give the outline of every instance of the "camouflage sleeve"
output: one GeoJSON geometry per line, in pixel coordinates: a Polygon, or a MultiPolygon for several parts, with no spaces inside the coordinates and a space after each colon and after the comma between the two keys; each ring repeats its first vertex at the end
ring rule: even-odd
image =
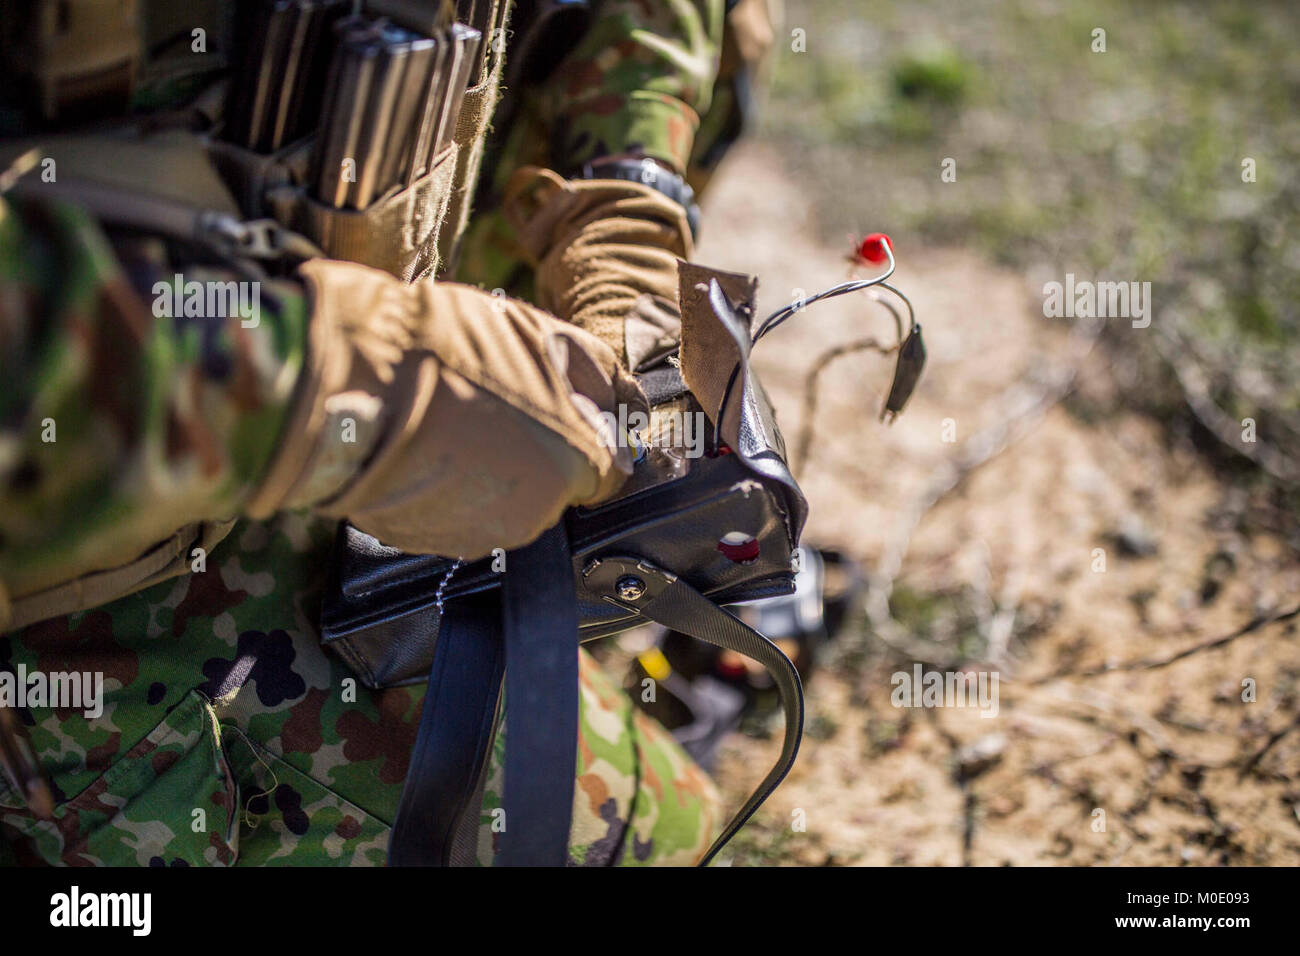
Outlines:
{"type": "Polygon", "coordinates": [[[0,393],[0,579],[11,596],[31,593],[84,574],[125,563],[191,522],[234,517],[271,456],[303,361],[307,304],[301,287],[279,280],[255,281],[214,268],[175,268],[161,240],[143,239],[111,244],[95,222],[78,208],[60,203],[8,202],[0,197],[0,364],[5,384],[0,393]]]}
{"type": "Polygon", "coordinates": [[[592,26],[548,82],[543,94],[543,116],[555,136],[556,163],[576,168],[596,156],[629,153],[653,157],[685,172],[701,116],[708,108],[718,68],[722,34],[724,0],[595,0],[592,26]]]}

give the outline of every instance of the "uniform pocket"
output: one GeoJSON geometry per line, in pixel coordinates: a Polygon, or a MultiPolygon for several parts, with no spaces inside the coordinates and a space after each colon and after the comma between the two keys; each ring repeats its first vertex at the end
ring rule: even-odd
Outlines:
{"type": "Polygon", "coordinates": [[[233,864],[238,853],[236,819],[239,790],[221,747],[219,727],[213,710],[204,696],[192,690],[144,737],[76,796],[57,805],[53,820],[40,820],[25,809],[0,808],[0,821],[20,863],[58,865],[176,866],[233,864]]]}
{"type": "Polygon", "coordinates": [[[239,866],[291,865],[302,866],[381,866],[386,864],[390,827],[263,747],[256,744],[232,727],[227,725],[225,738],[232,768],[242,786],[243,801],[238,822],[241,828],[239,866]]]}

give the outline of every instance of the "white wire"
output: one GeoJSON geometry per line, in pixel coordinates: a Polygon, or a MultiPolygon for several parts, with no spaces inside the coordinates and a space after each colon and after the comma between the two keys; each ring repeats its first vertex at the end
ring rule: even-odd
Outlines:
{"type": "Polygon", "coordinates": [[[897,265],[890,244],[886,241],[882,241],[882,245],[888,257],[889,262],[888,267],[884,273],[874,278],[849,280],[818,293],[809,298],[797,300],[779,309],[762,322],[752,337],[751,345],[755,344],[761,337],[793,315],[810,305],[825,299],[862,290],[872,286],[882,284],[891,277],[897,265]]]}
{"type": "MultiPolygon", "coordinates": [[[[887,282],[895,270],[897,264],[888,240],[881,240],[888,259],[888,267],[882,274],[874,278],[849,280],[818,293],[809,298],[797,300],[785,306],[768,316],[751,336],[751,348],[768,332],[808,306],[825,299],[863,290],[879,284],[896,295],[907,304],[912,325],[915,328],[915,318],[910,301],[898,290],[887,282]]],[[[721,426],[740,368],[739,362],[731,372],[720,403],[714,430],[714,448],[719,447],[721,442],[721,426]]]]}

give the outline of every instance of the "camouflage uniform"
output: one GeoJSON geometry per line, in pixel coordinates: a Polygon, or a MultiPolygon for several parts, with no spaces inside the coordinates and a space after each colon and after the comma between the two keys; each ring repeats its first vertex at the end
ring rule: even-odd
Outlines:
{"type": "Polygon", "coordinates": [[[629,0],[601,5],[597,19],[547,85],[523,91],[513,123],[489,149],[480,187],[481,202],[463,242],[464,250],[456,279],[529,298],[531,277],[512,239],[512,230],[496,204],[512,171],[533,164],[572,175],[595,156],[624,153],[659,160],[683,174],[692,169],[692,159],[708,151],[710,144],[695,138],[712,104],[722,36],[722,3],[705,0],[629,0]]]}
{"type": "MultiPolygon", "coordinates": [[[[0,782],[0,846],[20,862],[75,864],[382,864],[422,707],[422,686],[370,691],[319,645],[317,621],[335,525],[311,514],[286,513],[264,523],[240,519],[220,545],[192,569],[92,610],[43,621],[0,638],[0,670],[103,672],[103,715],[90,720],[77,711],[30,707],[20,715],[55,791],[56,819],[40,821],[0,782]]],[[[106,542],[133,541],[157,516],[236,515],[273,452],[301,365],[309,310],[301,286],[288,279],[263,283],[261,323],[250,329],[231,319],[154,317],[147,290],[181,270],[161,241],[105,234],[74,206],[0,200],[0,357],[7,383],[0,397],[0,582],[14,595],[73,578],[106,542]]],[[[684,169],[716,67],[722,0],[612,0],[596,3],[593,28],[546,85],[526,92],[523,109],[484,169],[490,185],[527,160],[567,169],[600,151],[649,155],[684,169]]],[[[720,819],[713,785],[660,727],[647,719],[582,652],[578,770],[570,855],[577,863],[688,863],[700,857],[720,819]]],[[[490,206],[478,214],[460,276],[498,286],[518,267],[490,206]]],[[[479,861],[490,862],[504,735],[499,733],[482,808],[479,861]]],[[[185,263],[185,279],[223,278],[185,263]]]]}

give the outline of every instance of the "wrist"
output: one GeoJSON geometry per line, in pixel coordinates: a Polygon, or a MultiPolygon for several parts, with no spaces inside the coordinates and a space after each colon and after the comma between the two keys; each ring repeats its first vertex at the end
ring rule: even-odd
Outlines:
{"type": "Polygon", "coordinates": [[[636,182],[655,190],[679,205],[685,211],[688,225],[693,239],[698,240],[700,225],[700,210],[695,198],[694,189],[669,165],[651,157],[638,157],[625,154],[621,155],[599,157],[586,163],[575,178],[590,180],[595,179],[606,179],[636,182]]]}

